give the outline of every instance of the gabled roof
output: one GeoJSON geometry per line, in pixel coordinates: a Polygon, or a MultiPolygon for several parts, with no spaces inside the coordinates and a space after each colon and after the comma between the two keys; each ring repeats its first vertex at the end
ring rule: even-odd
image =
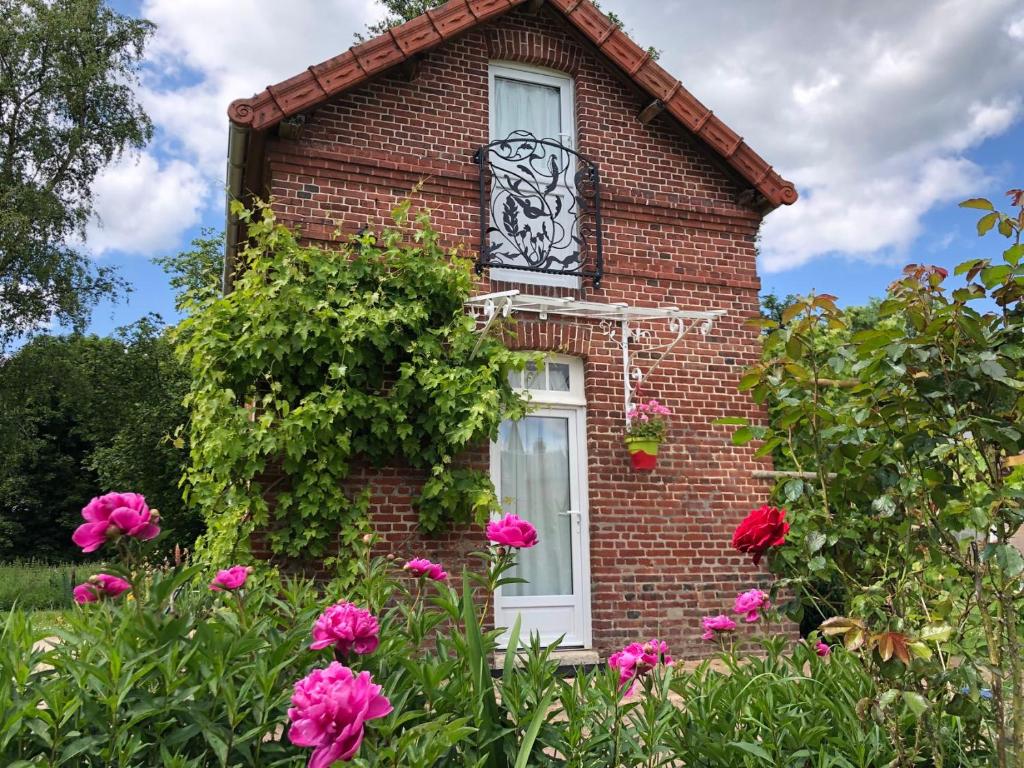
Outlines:
{"type": "MultiPolygon", "coordinates": [[[[360,86],[374,77],[465,32],[525,4],[541,5],[539,0],[451,0],[441,6],[284,81],[269,87],[250,98],[233,101],[227,112],[231,123],[260,131],[270,128],[287,118],[315,107],[345,91],[360,86]]],[[[773,207],[795,203],[799,194],[792,183],[784,179],[734,132],[691,94],[589,0],[545,0],[644,92],[663,103],[665,110],[696,135],[756,189],[773,207]]]]}

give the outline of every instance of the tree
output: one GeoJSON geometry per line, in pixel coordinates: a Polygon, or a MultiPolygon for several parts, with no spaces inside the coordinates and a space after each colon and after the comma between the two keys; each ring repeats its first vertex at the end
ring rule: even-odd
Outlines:
{"type": "Polygon", "coordinates": [[[417,17],[436,7],[443,5],[446,0],[377,0],[378,5],[383,6],[386,11],[386,15],[381,21],[367,26],[367,34],[359,33],[355,35],[357,41],[361,42],[384,33],[392,28],[417,17]]]}
{"type": "Polygon", "coordinates": [[[181,402],[189,385],[158,320],[149,317],[125,328],[114,338],[79,335],[36,337],[0,365],[0,559],[28,556],[63,560],[77,554],[68,537],[80,520],[80,510],[92,496],[111,490],[139,491],[164,513],[171,542],[189,546],[202,529],[201,521],[183,507],[179,485],[187,447],[172,434],[188,417],[181,402]]]}
{"type": "Polygon", "coordinates": [[[100,0],[0,0],[0,179],[0,349],[20,335],[33,332],[52,318],[80,329],[99,298],[116,294],[124,285],[110,268],[96,266],[72,241],[83,236],[93,210],[91,186],[98,173],[130,148],[142,148],[152,135],[152,124],[132,92],[144,47],[153,27],[149,22],[120,15],[100,0]]]}
{"type": "Polygon", "coordinates": [[[211,228],[204,228],[199,236],[192,241],[191,249],[172,256],[163,256],[152,259],[170,276],[170,284],[176,294],[175,307],[180,312],[187,312],[219,296],[222,288],[221,280],[225,242],[223,234],[211,228]]]}

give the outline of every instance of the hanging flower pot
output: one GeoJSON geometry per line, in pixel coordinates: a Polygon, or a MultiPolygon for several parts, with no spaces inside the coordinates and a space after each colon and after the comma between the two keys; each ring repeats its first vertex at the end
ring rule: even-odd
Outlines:
{"type": "Polygon", "coordinates": [[[664,438],[666,427],[665,417],[670,416],[671,410],[654,399],[641,403],[630,409],[627,414],[628,426],[624,441],[629,452],[633,469],[639,471],[652,471],[656,466],[659,447],[664,438]]]}
{"type": "Polygon", "coordinates": [[[644,438],[627,436],[624,441],[629,452],[633,469],[640,471],[650,471],[655,469],[660,441],[644,438]]]}

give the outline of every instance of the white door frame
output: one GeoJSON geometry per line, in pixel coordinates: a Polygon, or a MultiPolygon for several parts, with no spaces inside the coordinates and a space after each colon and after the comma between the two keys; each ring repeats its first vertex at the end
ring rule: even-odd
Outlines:
{"type": "MultiPolygon", "coordinates": [[[[545,404],[541,403],[527,415],[568,418],[570,462],[570,496],[575,512],[572,529],[572,548],[579,556],[573,562],[573,606],[581,626],[577,637],[566,636],[562,643],[563,647],[593,648],[592,623],[589,534],[589,505],[587,475],[586,434],[586,406],[560,403],[545,404]]],[[[516,610],[544,606],[544,596],[502,597],[500,587],[494,600],[494,621],[496,627],[510,627],[516,610]]],[[[490,458],[491,474],[499,500],[502,498],[499,448],[496,442],[491,444],[490,458]]],[[[524,639],[529,635],[529,625],[524,623],[521,632],[524,639]]],[[[536,393],[533,402],[538,400],[536,393]]],[[[553,637],[544,640],[554,641],[553,637]]]]}

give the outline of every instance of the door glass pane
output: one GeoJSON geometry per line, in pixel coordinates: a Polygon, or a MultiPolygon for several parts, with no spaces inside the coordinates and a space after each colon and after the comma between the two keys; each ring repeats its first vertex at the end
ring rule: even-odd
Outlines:
{"type": "Polygon", "coordinates": [[[569,420],[562,417],[528,416],[518,421],[506,421],[501,426],[499,439],[500,459],[500,484],[504,512],[516,514],[532,523],[537,528],[539,543],[534,548],[518,551],[518,566],[509,575],[527,579],[529,583],[508,585],[501,591],[509,596],[546,595],[569,595],[573,593],[572,574],[572,517],[563,514],[571,509],[569,438],[569,420]]]}
{"type": "Polygon", "coordinates": [[[567,392],[570,390],[570,369],[568,364],[562,363],[547,363],[549,382],[549,388],[552,391],[567,392]]]}

